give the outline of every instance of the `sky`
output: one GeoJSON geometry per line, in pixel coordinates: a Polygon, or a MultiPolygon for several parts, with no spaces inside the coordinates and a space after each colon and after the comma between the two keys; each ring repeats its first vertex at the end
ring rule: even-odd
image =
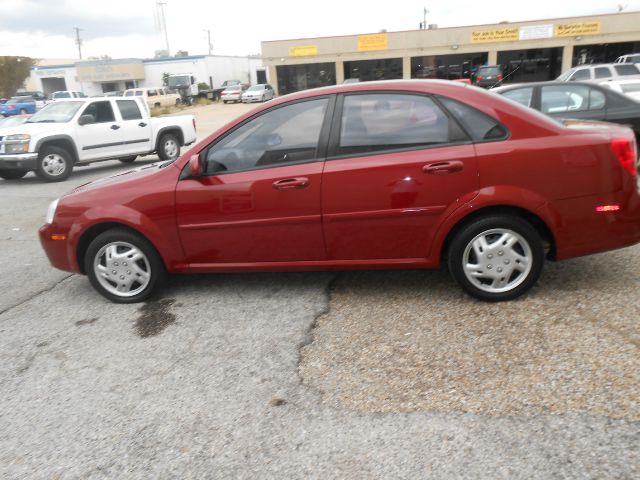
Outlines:
{"type": "MultiPolygon", "coordinates": [[[[207,29],[211,32],[213,55],[238,55],[261,54],[261,41],[369,33],[417,29],[423,18],[423,8],[427,8],[427,23],[447,27],[556,18],[571,16],[616,13],[621,5],[625,11],[640,11],[640,0],[622,0],[621,4],[606,0],[566,0],[504,1],[455,0],[432,2],[425,0],[403,0],[378,4],[373,1],[324,0],[316,3],[296,0],[222,2],[189,0],[162,0],[171,55],[182,49],[192,55],[208,54],[207,29]]],[[[98,2],[94,0],[0,0],[0,55],[17,55],[37,58],[78,59],[74,27],[81,28],[82,58],[107,56],[114,58],[149,58],[163,48],[159,27],[157,0],[113,0],[98,2]]]]}

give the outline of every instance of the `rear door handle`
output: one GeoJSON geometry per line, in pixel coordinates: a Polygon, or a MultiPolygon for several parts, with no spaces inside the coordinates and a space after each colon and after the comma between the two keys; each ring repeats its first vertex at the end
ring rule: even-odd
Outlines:
{"type": "Polygon", "coordinates": [[[112,130],[116,130],[120,128],[120,126],[118,125],[113,125],[110,127],[112,130]]]}
{"type": "Polygon", "coordinates": [[[144,127],[148,125],[147,124],[143,122],[141,122],[137,125],[140,127],[144,127]]]}
{"type": "Polygon", "coordinates": [[[455,160],[453,161],[436,162],[424,165],[422,168],[423,173],[430,174],[446,174],[458,172],[464,170],[464,162],[455,160]]]}
{"type": "Polygon", "coordinates": [[[294,178],[283,179],[276,181],[272,184],[274,189],[281,190],[289,190],[305,188],[309,185],[309,180],[305,177],[298,177],[294,178]]]}

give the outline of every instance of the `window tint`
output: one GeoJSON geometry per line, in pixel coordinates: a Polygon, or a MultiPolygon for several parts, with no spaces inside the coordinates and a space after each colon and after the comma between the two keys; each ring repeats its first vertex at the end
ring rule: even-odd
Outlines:
{"type": "Polygon", "coordinates": [[[465,139],[458,126],[428,97],[415,95],[393,94],[367,94],[345,96],[342,115],[338,154],[350,154],[448,143],[465,139]]]}
{"type": "Polygon", "coordinates": [[[474,108],[456,101],[446,98],[440,98],[445,107],[451,112],[462,125],[474,141],[497,140],[504,139],[508,136],[508,132],[504,126],[492,118],[474,108]]]}
{"type": "Polygon", "coordinates": [[[595,77],[596,79],[600,78],[604,78],[611,77],[612,73],[608,67],[596,67],[594,70],[595,77]]]}
{"type": "Polygon", "coordinates": [[[599,110],[604,108],[606,103],[606,98],[604,93],[594,88],[590,89],[589,110],[599,110]]]}
{"type": "Polygon", "coordinates": [[[507,91],[501,94],[506,97],[519,103],[525,106],[530,107],[532,98],[533,91],[533,87],[526,87],[507,91]]]}
{"type": "Polygon", "coordinates": [[[125,96],[133,96],[134,94],[134,92],[132,91],[126,91],[124,95],[125,96]]]}
{"type": "Polygon", "coordinates": [[[92,123],[114,122],[115,120],[114,114],[111,105],[110,101],[100,101],[98,102],[94,102],[88,105],[82,113],[82,115],[92,115],[95,119],[92,123]]]}
{"type": "Polygon", "coordinates": [[[143,119],[141,114],[138,106],[135,100],[117,100],[117,104],[121,114],[123,120],[128,120],[143,119]]]}
{"type": "Polygon", "coordinates": [[[138,91],[135,92],[135,96],[143,96],[143,91],[138,90],[138,91]]]}
{"type": "Polygon", "coordinates": [[[581,111],[589,110],[589,93],[591,89],[587,86],[577,85],[570,86],[562,85],[557,86],[543,86],[541,89],[541,111],[548,114],[581,111]]]}
{"type": "Polygon", "coordinates": [[[328,101],[327,99],[318,99],[289,105],[269,111],[249,121],[235,130],[209,149],[206,158],[206,173],[211,174],[225,171],[229,172],[253,169],[253,168],[311,161],[315,159],[321,129],[328,101]]]}
{"type": "Polygon", "coordinates": [[[626,64],[624,65],[618,65],[614,66],[615,69],[618,74],[619,75],[623,76],[628,75],[638,75],[640,74],[640,70],[638,70],[634,64],[626,64]]]}
{"type": "Polygon", "coordinates": [[[571,81],[590,80],[590,77],[591,78],[589,69],[584,68],[586,69],[581,69],[576,71],[569,79],[571,81]]]}

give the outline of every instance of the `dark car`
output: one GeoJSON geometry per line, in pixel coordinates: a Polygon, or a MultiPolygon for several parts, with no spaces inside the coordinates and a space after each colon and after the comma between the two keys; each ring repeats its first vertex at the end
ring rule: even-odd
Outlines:
{"type": "Polygon", "coordinates": [[[503,77],[502,67],[499,65],[487,65],[479,67],[477,72],[475,81],[475,85],[484,88],[492,88],[502,83],[503,77]]]}
{"type": "Polygon", "coordinates": [[[640,103],[618,92],[587,82],[541,82],[537,83],[522,84],[500,87],[493,91],[524,105],[533,108],[553,117],[574,119],[607,121],[630,126],[634,130],[636,137],[640,138],[640,103]]]}
{"type": "Polygon", "coordinates": [[[559,260],[623,247],[640,242],[640,196],[637,189],[636,146],[632,130],[612,123],[584,124],[573,120],[567,125],[501,97],[457,82],[417,80],[370,82],[308,90],[269,101],[208,136],[178,159],[141,168],[81,186],[52,203],[39,236],[53,267],[85,274],[100,293],[113,301],[129,303],[146,299],[167,273],[335,269],[438,268],[443,261],[466,292],[480,299],[492,301],[513,299],[529,290],[539,278],[545,258],[559,260]]]}

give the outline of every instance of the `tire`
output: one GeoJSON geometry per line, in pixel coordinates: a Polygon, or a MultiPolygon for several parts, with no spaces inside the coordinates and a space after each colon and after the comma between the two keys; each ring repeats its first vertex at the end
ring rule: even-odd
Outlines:
{"type": "Polygon", "coordinates": [[[157,152],[158,156],[161,160],[173,160],[179,157],[180,153],[180,145],[178,140],[175,134],[167,133],[163,134],[158,144],[157,152]]]}
{"type": "Polygon", "coordinates": [[[19,113],[22,115],[27,114],[27,113],[26,109],[22,108],[24,109],[20,109],[19,113]]]}
{"type": "Polygon", "coordinates": [[[40,151],[38,155],[37,166],[35,173],[42,180],[49,182],[57,182],[66,180],[71,174],[73,167],[73,162],[72,157],[68,151],[62,148],[55,146],[45,146],[40,151]]]}
{"type": "Polygon", "coordinates": [[[157,102],[154,104],[154,108],[158,109],[161,108],[161,104],[157,102]]]}
{"type": "Polygon", "coordinates": [[[519,297],[533,287],[542,272],[544,260],[544,248],[539,234],[534,227],[519,217],[504,215],[494,215],[478,219],[463,227],[454,237],[449,249],[448,265],[450,272],[459,285],[471,296],[480,300],[493,302],[510,300],[519,297]]]}
{"type": "Polygon", "coordinates": [[[176,108],[177,107],[180,105],[181,101],[180,99],[176,99],[175,104],[176,108]]]}
{"type": "Polygon", "coordinates": [[[117,159],[121,162],[127,164],[127,163],[131,163],[135,161],[137,157],[137,155],[134,155],[126,157],[117,159]]]}
{"type": "Polygon", "coordinates": [[[223,103],[226,104],[229,102],[225,100],[224,101],[223,99],[223,103]]]}
{"type": "Polygon", "coordinates": [[[166,278],[166,271],[161,258],[149,241],[137,233],[121,228],[115,228],[104,232],[97,236],[89,245],[85,254],[84,261],[85,270],[93,287],[106,298],[117,303],[136,303],[145,300],[161,288],[166,278]],[[136,256],[137,260],[131,260],[132,255],[136,256]]]}
{"type": "Polygon", "coordinates": [[[28,170],[7,170],[3,171],[0,171],[0,178],[2,178],[6,180],[16,180],[21,178],[25,176],[28,172],[28,170]]]}

